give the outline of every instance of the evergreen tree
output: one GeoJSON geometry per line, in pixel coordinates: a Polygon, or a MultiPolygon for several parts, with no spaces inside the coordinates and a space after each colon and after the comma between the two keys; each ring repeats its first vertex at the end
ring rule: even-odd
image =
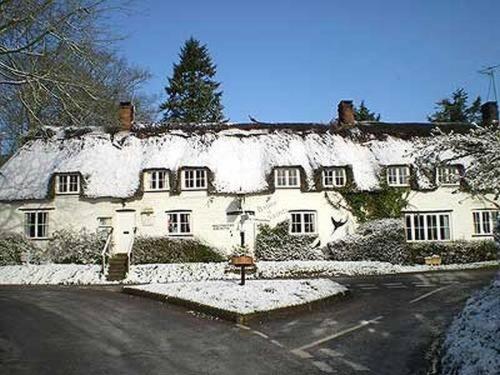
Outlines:
{"type": "Polygon", "coordinates": [[[169,99],[161,105],[160,109],[165,111],[164,116],[164,120],[171,122],[195,123],[218,122],[224,121],[223,108],[221,101],[222,91],[218,90],[221,83],[215,81],[214,77],[216,73],[216,65],[213,63],[206,45],[201,45],[201,42],[191,37],[186,41],[179,55],[181,61],[173,66],[173,76],[168,79],[168,86],[164,87],[169,99]]]}
{"type": "Polygon", "coordinates": [[[374,121],[378,122],[381,118],[380,114],[376,114],[375,112],[371,112],[366,106],[364,100],[363,100],[359,106],[354,108],[354,112],[355,120],[358,121],[374,121]]]}
{"type": "Polygon", "coordinates": [[[436,112],[428,117],[428,120],[432,122],[474,122],[479,123],[481,120],[480,106],[481,108],[481,100],[479,95],[469,107],[468,105],[468,95],[464,89],[460,88],[453,92],[451,98],[445,98],[436,103],[436,112]]]}

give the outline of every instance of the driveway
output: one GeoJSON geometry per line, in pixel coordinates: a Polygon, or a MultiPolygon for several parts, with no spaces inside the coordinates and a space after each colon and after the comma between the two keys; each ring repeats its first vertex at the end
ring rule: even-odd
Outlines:
{"type": "Polygon", "coordinates": [[[197,315],[182,308],[119,293],[112,289],[65,287],[0,287],[0,374],[275,374],[357,374],[361,373],[384,374],[415,374],[427,367],[429,348],[461,308],[472,291],[487,284],[494,275],[494,270],[482,270],[424,274],[334,279],[351,287],[352,297],[311,313],[276,318],[265,322],[242,326],[197,315]]]}

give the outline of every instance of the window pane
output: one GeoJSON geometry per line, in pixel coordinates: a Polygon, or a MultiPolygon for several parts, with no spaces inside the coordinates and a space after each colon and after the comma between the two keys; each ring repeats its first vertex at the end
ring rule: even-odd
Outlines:
{"type": "Polygon", "coordinates": [[[406,215],[405,219],[405,223],[406,239],[410,241],[413,240],[412,231],[412,219],[411,215],[406,215]]]}
{"type": "Polygon", "coordinates": [[[424,221],[425,217],[422,215],[415,215],[414,218],[415,238],[415,240],[425,240],[425,232],[424,221]]]}
{"type": "Polygon", "coordinates": [[[34,238],[36,234],[35,230],[36,226],[36,214],[34,213],[26,213],[25,216],[25,232],[26,236],[30,238],[34,238]]]}
{"type": "Polygon", "coordinates": [[[343,169],[336,169],[335,172],[335,185],[338,186],[344,186],[345,184],[345,170],[343,169]]]}
{"type": "Polygon", "coordinates": [[[474,231],[475,234],[481,234],[481,228],[480,217],[480,213],[478,212],[473,212],[474,231]]]}
{"type": "Polygon", "coordinates": [[[67,176],[58,176],[59,182],[59,190],[57,190],[61,193],[63,193],[67,192],[67,176]]]}
{"type": "Polygon", "coordinates": [[[439,216],[440,220],[440,234],[441,240],[449,240],[450,238],[450,230],[449,215],[445,214],[439,216]]]}
{"type": "Polygon", "coordinates": [[[397,175],[396,168],[392,167],[389,167],[387,170],[388,184],[391,185],[396,185],[397,183],[397,175]]]}
{"type": "Polygon", "coordinates": [[[72,192],[78,192],[79,189],[78,184],[79,176],[77,175],[72,175],[70,176],[69,177],[70,183],[69,187],[69,191],[72,192]]]}
{"type": "Polygon", "coordinates": [[[291,233],[300,233],[301,231],[301,215],[298,213],[292,213],[291,216],[291,233]]]}
{"type": "Polygon", "coordinates": [[[297,170],[295,169],[290,169],[289,171],[288,169],[289,176],[288,185],[290,186],[294,186],[298,185],[297,172],[297,170]]]}
{"type": "Polygon", "coordinates": [[[327,186],[333,186],[334,182],[333,181],[333,170],[325,170],[323,171],[324,175],[324,185],[327,186]]]}
{"type": "Polygon", "coordinates": [[[314,233],[314,214],[312,213],[305,213],[304,216],[304,232],[307,233],[314,233]]]}
{"type": "Polygon", "coordinates": [[[436,215],[428,215],[426,216],[427,220],[427,240],[437,240],[438,238],[437,217],[436,215]]]}
{"type": "Polygon", "coordinates": [[[180,213],[180,232],[183,233],[191,233],[189,220],[190,218],[190,214],[186,213],[182,213],[181,215],[180,213]]]}
{"type": "Polygon", "coordinates": [[[482,221],[483,227],[482,225],[483,232],[484,234],[488,234],[492,233],[490,221],[490,212],[488,211],[483,211],[482,214],[482,221]]]}
{"type": "Polygon", "coordinates": [[[168,229],[169,233],[178,233],[178,218],[177,214],[168,214],[168,229]]]}

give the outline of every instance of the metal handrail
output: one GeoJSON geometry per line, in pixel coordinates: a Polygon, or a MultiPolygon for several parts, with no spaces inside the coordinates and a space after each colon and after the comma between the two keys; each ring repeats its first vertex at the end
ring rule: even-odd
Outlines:
{"type": "Polygon", "coordinates": [[[105,244],[101,253],[102,261],[102,273],[105,273],[106,261],[106,256],[108,252],[109,247],[111,243],[112,236],[113,230],[115,228],[111,227],[108,234],[105,244]]]}
{"type": "Polygon", "coordinates": [[[128,273],[130,269],[131,257],[131,253],[133,248],[135,237],[135,235],[137,231],[137,227],[134,227],[133,234],[132,238],[131,239],[127,253],[127,273],[128,273]]]}

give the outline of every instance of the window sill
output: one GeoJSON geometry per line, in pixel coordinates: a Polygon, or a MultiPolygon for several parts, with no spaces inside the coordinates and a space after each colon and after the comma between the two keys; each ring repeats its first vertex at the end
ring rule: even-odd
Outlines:
{"type": "Polygon", "coordinates": [[[189,233],[183,234],[174,234],[170,233],[169,232],[168,237],[177,238],[184,238],[182,237],[186,238],[193,237],[193,234],[187,234],[189,233]]]}
{"type": "Polygon", "coordinates": [[[161,193],[168,192],[171,190],[169,189],[155,189],[157,190],[149,189],[145,189],[144,192],[147,193],[161,193]]]}
{"type": "Polygon", "coordinates": [[[489,234],[472,234],[471,238],[472,237],[475,238],[484,238],[493,237],[493,233],[489,234]]]}
{"type": "Polygon", "coordinates": [[[276,190],[281,189],[300,189],[300,186],[276,186],[275,188],[276,190]]]}
{"type": "Polygon", "coordinates": [[[30,237],[26,237],[30,240],[35,241],[48,241],[52,239],[49,237],[36,237],[34,238],[30,237]]]}
{"type": "Polygon", "coordinates": [[[209,190],[205,187],[206,188],[182,188],[182,190],[183,192],[188,191],[205,191],[209,190]]]}
{"type": "Polygon", "coordinates": [[[64,193],[58,192],[54,194],[57,196],[79,196],[80,194],[80,192],[76,192],[64,193]]]}

